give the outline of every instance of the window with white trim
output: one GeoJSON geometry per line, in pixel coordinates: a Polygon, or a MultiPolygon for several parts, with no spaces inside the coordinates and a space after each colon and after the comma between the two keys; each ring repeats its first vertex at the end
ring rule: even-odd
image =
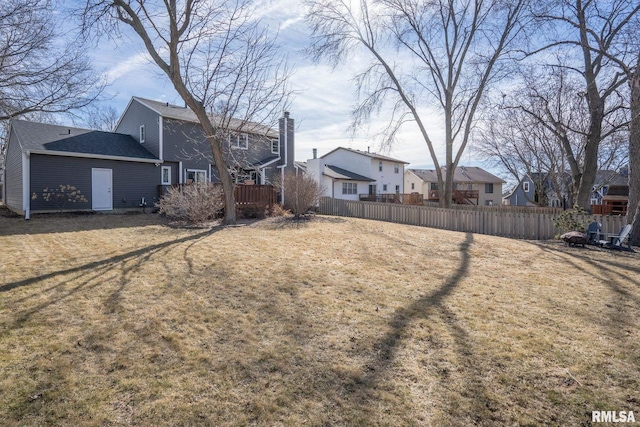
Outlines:
{"type": "Polygon", "coordinates": [[[414,190],[415,188],[415,183],[411,183],[411,189],[414,190]]]}
{"type": "Polygon", "coordinates": [[[523,182],[523,190],[526,194],[527,193],[530,191],[530,183],[528,181],[524,181],[526,182],[523,182]]]}
{"type": "Polygon", "coordinates": [[[387,184],[383,184],[383,191],[387,191],[388,187],[387,184]]]}
{"type": "Polygon", "coordinates": [[[400,193],[400,186],[398,185],[395,186],[395,191],[396,193],[400,193]]]}
{"type": "Polygon", "coordinates": [[[161,171],[161,184],[164,185],[171,185],[171,167],[169,166],[162,166],[161,171]]]}
{"type": "Polygon", "coordinates": [[[229,142],[231,147],[235,149],[239,149],[246,150],[248,149],[248,134],[230,134],[229,137],[229,142]]]}
{"type": "Polygon", "coordinates": [[[145,126],[143,125],[141,125],[139,129],[139,141],[140,143],[144,143],[145,141],[145,126]]]}
{"type": "Polygon", "coordinates": [[[399,172],[399,166],[400,165],[396,164],[394,166],[394,173],[398,174],[399,172]]]}
{"type": "Polygon", "coordinates": [[[382,171],[382,161],[379,161],[379,163],[378,168],[381,173],[382,171]]]}
{"type": "Polygon", "coordinates": [[[187,169],[186,172],[186,182],[189,183],[197,182],[198,183],[203,182],[207,182],[206,173],[206,171],[204,170],[187,169]]]}
{"type": "Polygon", "coordinates": [[[271,153],[274,154],[278,154],[279,152],[279,140],[277,139],[272,139],[271,142],[271,153]]]}
{"type": "Polygon", "coordinates": [[[342,182],[342,194],[358,194],[357,191],[357,183],[348,182],[344,182],[343,184],[342,182]]]}

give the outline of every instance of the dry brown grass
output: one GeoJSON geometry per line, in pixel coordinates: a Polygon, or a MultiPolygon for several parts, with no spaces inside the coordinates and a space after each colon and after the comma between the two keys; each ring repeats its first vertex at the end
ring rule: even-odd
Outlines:
{"type": "Polygon", "coordinates": [[[298,224],[280,219],[215,230],[169,228],[156,215],[96,216],[34,218],[30,221],[0,217],[0,415],[3,425],[230,425],[313,426],[588,425],[592,409],[633,410],[640,419],[640,257],[636,254],[566,247],[554,242],[542,244],[369,221],[323,217],[298,224]]]}

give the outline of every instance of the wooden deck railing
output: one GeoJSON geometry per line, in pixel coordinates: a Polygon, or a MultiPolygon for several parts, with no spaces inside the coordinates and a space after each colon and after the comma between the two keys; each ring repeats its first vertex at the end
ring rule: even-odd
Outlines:
{"type": "MultiPolygon", "coordinates": [[[[275,188],[270,185],[247,185],[239,184],[234,187],[234,195],[237,207],[249,205],[258,205],[270,208],[277,203],[277,194],[275,188]]],[[[158,186],[159,197],[165,194],[168,188],[175,187],[182,187],[194,184],[174,184],[172,185],[162,185],[158,186]]],[[[208,185],[219,186],[223,186],[218,183],[205,183],[208,185]]]]}
{"type": "Polygon", "coordinates": [[[359,200],[362,201],[378,202],[383,203],[395,203],[409,205],[423,205],[423,195],[416,193],[411,194],[393,193],[385,194],[379,193],[377,194],[359,194],[359,200]]]}
{"type": "MultiPolygon", "coordinates": [[[[477,205],[479,197],[479,190],[453,190],[452,199],[455,203],[462,204],[472,204],[477,205]],[[474,203],[472,199],[475,199],[475,203],[474,203]]],[[[428,201],[439,201],[440,197],[440,193],[439,190],[430,190],[428,194],[428,201]]]]}

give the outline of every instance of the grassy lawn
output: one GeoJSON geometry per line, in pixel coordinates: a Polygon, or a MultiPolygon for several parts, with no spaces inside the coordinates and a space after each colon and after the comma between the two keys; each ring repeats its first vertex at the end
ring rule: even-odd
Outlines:
{"type": "Polygon", "coordinates": [[[322,217],[298,225],[289,221],[265,220],[241,226],[208,230],[171,228],[155,215],[37,217],[29,221],[0,216],[0,419],[3,426],[23,425],[316,426],[590,425],[591,410],[633,411],[640,422],[640,254],[568,247],[555,242],[528,242],[363,220],[322,217]]]}

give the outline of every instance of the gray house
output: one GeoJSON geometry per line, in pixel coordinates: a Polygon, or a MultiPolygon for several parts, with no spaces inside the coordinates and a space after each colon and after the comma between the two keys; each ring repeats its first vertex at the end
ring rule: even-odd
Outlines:
{"type": "MultiPolygon", "coordinates": [[[[532,173],[524,176],[520,182],[503,199],[504,204],[516,206],[541,206],[571,208],[573,202],[571,193],[572,179],[569,172],[565,172],[554,178],[548,173],[532,173]],[[556,186],[561,187],[556,190],[556,186]]],[[[610,188],[628,187],[628,179],[616,171],[606,170],[597,170],[590,199],[591,205],[599,205],[608,193],[610,188]]]]}
{"type": "MultiPolygon", "coordinates": [[[[213,163],[211,151],[195,115],[190,109],[133,96],[113,133],[17,120],[12,120],[9,132],[4,179],[4,199],[8,208],[28,218],[34,212],[81,210],[107,211],[137,207],[145,203],[150,207],[159,199],[164,187],[179,183],[220,181],[213,163]]],[[[286,112],[280,120],[279,131],[253,123],[232,122],[231,126],[237,126],[227,138],[225,153],[227,164],[236,182],[260,184],[271,183],[276,175],[294,169],[294,122],[286,112]]]]}

